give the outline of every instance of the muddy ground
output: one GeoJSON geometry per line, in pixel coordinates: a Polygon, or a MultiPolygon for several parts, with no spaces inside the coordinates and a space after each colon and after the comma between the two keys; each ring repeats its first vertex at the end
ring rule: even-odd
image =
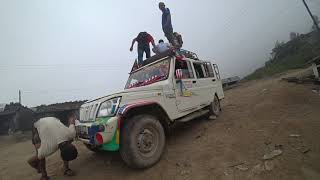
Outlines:
{"type": "MultiPolygon", "coordinates": [[[[123,179],[130,180],[153,179],[157,180],[204,179],[258,179],[285,179],[290,180],[311,179],[320,180],[320,95],[311,91],[311,85],[298,85],[280,81],[280,78],[248,82],[225,92],[226,96],[222,104],[223,112],[217,120],[207,120],[201,117],[176,129],[172,136],[168,137],[166,150],[160,162],[153,167],[145,170],[134,170],[127,167],[122,161],[118,153],[106,153],[98,154],[90,152],[80,143],[76,143],[79,151],[79,158],[70,164],[76,172],[76,176],[69,178],[63,176],[62,165],[59,154],[55,154],[47,160],[47,169],[52,180],[61,180],[68,179],[72,180],[103,179],[123,179]],[[283,153],[270,160],[263,160],[263,156],[276,149],[280,149],[283,153]]],[[[27,166],[26,161],[29,156],[35,152],[29,141],[8,144],[3,138],[0,143],[0,180],[27,180],[40,179],[34,170],[27,166]]]]}

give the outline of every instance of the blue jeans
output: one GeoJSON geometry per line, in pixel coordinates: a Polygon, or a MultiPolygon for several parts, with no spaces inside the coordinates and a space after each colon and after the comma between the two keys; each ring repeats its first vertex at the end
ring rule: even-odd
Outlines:
{"type": "Polygon", "coordinates": [[[150,56],[150,47],[148,46],[146,47],[138,47],[138,64],[141,65],[143,64],[143,54],[145,51],[146,55],[146,58],[149,58],[150,56]]]}

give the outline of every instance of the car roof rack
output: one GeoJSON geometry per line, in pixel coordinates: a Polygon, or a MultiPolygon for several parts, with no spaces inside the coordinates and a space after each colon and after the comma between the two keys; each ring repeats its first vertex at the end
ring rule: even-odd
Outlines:
{"type": "Polygon", "coordinates": [[[144,60],[142,66],[138,68],[137,64],[137,60],[135,61],[129,74],[141,68],[158,60],[162,59],[166,57],[177,55],[181,55],[187,58],[189,58],[195,60],[199,60],[199,59],[196,53],[184,49],[180,49],[172,48],[168,50],[159,54],[157,54],[148,58],[144,60]]]}
{"type": "Polygon", "coordinates": [[[180,49],[176,51],[180,52],[178,53],[188,58],[196,60],[200,60],[199,59],[196,53],[183,49],[180,49]]]}

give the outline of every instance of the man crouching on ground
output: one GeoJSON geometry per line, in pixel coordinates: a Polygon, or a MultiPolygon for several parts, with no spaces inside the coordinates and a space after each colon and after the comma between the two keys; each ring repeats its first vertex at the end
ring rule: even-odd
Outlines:
{"type": "Polygon", "coordinates": [[[38,121],[34,123],[33,136],[32,141],[36,149],[36,155],[32,157],[27,162],[40,173],[42,174],[40,180],[48,180],[49,178],[46,171],[46,162],[45,158],[49,156],[55,152],[60,148],[61,157],[64,163],[64,175],[73,176],[74,172],[69,168],[69,161],[75,160],[78,154],[76,147],[72,144],[72,140],[76,137],[75,123],[76,117],[74,113],[69,113],[68,118],[69,128],[60,122],[60,120],[54,117],[48,117],[39,119],[38,121]]]}

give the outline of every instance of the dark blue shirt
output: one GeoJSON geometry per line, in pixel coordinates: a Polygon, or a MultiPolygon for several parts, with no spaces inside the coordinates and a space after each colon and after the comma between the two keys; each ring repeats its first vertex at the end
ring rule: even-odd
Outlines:
{"type": "Polygon", "coordinates": [[[171,22],[171,16],[169,8],[165,8],[164,12],[163,10],[162,19],[162,29],[165,31],[172,31],[173,28],[171,22]],[[168,16],[170,17],[168,20],[168,16]]]}

